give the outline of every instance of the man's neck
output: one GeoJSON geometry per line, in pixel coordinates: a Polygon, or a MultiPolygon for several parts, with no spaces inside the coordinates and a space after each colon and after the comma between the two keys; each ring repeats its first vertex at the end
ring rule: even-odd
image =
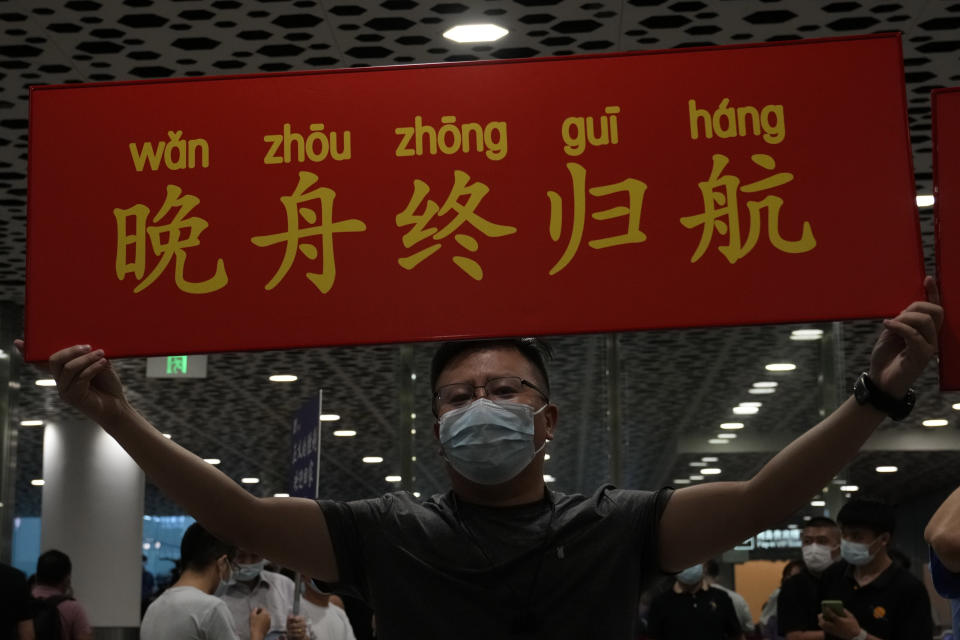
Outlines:
{"type": "Polygon", "coordinates": [[[691,585],[682,584],[679,580],[675,580],[674,589],[677,593],[694,593],[702,588],[705,589],[709,586],[702,580],[691,585]]]}
{"type": "Polygon", "coordinates": [[[210,570],[204,571],[184,570],[177,582],[172,586],[176,587],[194,587],[208,594],[213,594],[219,584],[219,575],[214,564],[210,570]]]}
{"type": "Polygon", "coordinates": [[[881,551],[868,563],[854,568],[854,578],[861,587],[870,583],[891,566],[892,561],[885,551],[881,551]]]}
{"type": "Polygon", "coordinates": [[[494,485],[483,485],[472,482],[455,473],[451,473],[451,480],[454,492],[461,501],[468,503],[493,507],[507,507],[533,503],[543,500],[546,490],[543,479],[542,470],[542,464],[538,464],[539,460],[535,460],[516,477],[505,483],[494,485]]]}
{"type": "Polygon", "coordinates": [[[308,601],[318,606],[325,607],[329,605],[330,595],[322,595],[308,587],[303,592],[303,597],[308,601]]]}

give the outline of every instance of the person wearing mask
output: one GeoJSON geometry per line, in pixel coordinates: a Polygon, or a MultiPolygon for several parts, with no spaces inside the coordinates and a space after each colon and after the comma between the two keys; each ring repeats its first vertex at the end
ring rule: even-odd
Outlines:
{"type": "Polygon", "coordinates": [[[220,596],[229,610],[234,620],[240,640],[251,640],[249,627],[246,623],[251,611],[261,608],[270,615],[270,632],[283,632],[288,615],[292,614],[295,590],[294,582],[282,574],[266,570],[267,561],[262,555],[245,549],[238,549],[234,565],[233,579],[220,596]]]}
{"type": "Polygon", "coordinates": [[[287,617],[287,640],[356,640],[342,601],[339,597],[317,587],[312,580],[302,578],[302,595],[300,615],[287,617]]]}
{"type": "Polygon", "coordinates": [[[69,557],[61,551],[52,549],[45,552],[37,559],[36,584],[32,590],[33,597],[39,600],[48,602],[38,604],[37,613],[40,606],[49,606],[55,603],[60,617],[60,624],[64,640],[93,640],[93,632],[84,609],[74,598],[71,585],[72,565],[69,557]]]}
{"type": "Polygon", "coordinates": [[[714,558],[704,564],[705,570],[705,583],[709,586],[722,590],[730,597],[739,622],[742,629],[745,634],[753,634],[755,626],[749,606],[743,596],[733,590],[726,587],[719,582],[719,564],[714,558]]]}
{"type": "MultiPolygon", "coordinates": [[[[182,571],[177,581],[149,605],[141,623],[140,634],[141,640],[238,640],[232,616],[224,603],[219,597],[232,578],[231,562],[236,552],[235,548],[215,538],[198,523],[194,523],[185,532],[181,542],[181,561],[182,571]]],[[[247,622],[252,640],[263,640],[270,626],[270,615],[260,607],[250,612],[247,622]]]]}
{"type": "Polygon", "coordinates": [[[34,640],[32,616],[33,611],[30,593],[26,577],[21,571],[4,563],[0,563],[0,620],[0,640],[34,640]]]}
{"type": "Polygon", "coordinates": [[[743,634],[731,599],[725,591],[710,586],[704,578],[703,564],[697,564],[682,571],[676,575],[673,587],[654,598],[649,611],[647,635],[654,640],[742,640],[743,634]]]}
{"type": "Polygon", "coordinates": [[[824,633],[819,625],[818,616],[821,611],[820,580],[825,570],[840,559],[840,529],[836,522],[827,517],[815,517],[805,523],[801,533],[803,566],[805,570],[783,583],[777,602],[778,632],[788,640],[824,640],[824,633]]]}
{"type": "Polygon", "coordinates": [[[558,434],[560,409],[552,400],[546,364],[550,354],[537,339],[476,340],[444,343],[433,356],[430,384],[435,436],[450,482],[450,490],[423,501],[403,491],[351,502],[253,496],[220,471],[167,438],[131,405],[106,354],[94,345],[76,344],[52,354],[48,362],[61,398],[106,429],[158,487],[217,536],[328,583],[357,590],[368,603],[376,603],[377,634],[381,639],[422,637],[495,638],[519,635],[546,637],[631,637],[635,635],[639,594],[655,578],[701,562],[786,519],[835,476],[888,415],[906,416],[914,398],[910,388],[937,350],[937,334],[944,318],[934,279],[926,277],[927,301],[916,301],[885,323],[870,356],[869,370],[858,379],[853,394],[830,415],[780,451],[750,479],[647,491],[601,486],[590,496],[564,494],[547,489],[543,478],[544,448],[558,434]]]}
{"type": "Polygon", "coordinates": [[[828,610],[818,615],[826,640],[932,640],[933,626],[929,597],[923,583],[904,568],[892,562],[887,552],[895,524],[894,509],[887,504],[861,498],[854,498],[845,504],[837,514],[841,530],[841,561],[828,568],[822,576],[821,596],[823,600],[842,601],[843,610],[842,616],[828,610]]]}
{"type": "Polygon", "coordinates": [[[934,587],[939,594],[951,602],[953,636],[955,640],[960,639],[960,487],[943,502],[931,518],[924,531],[924,538],[930,546],[930,568],[934,587]]]}

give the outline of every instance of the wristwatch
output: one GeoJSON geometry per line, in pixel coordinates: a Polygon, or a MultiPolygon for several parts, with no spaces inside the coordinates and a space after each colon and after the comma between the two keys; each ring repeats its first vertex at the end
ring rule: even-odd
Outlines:
{"type": "Polygon", "coordinates": [[[869,404],[882,411],[895,421],[900,421],[907,417],[915,405],[916,398],[913,388],[909,389],[903,398],[898,399],[880,389],[869,376],[866,371],[859,376],[854,386],[854,395],[857,402],[861,405],[869,404]]]}
{"type": "Polygon", "coordinates": [[[849,640],[867,640],[865,639],[869,636],[868,635],[867,631],[861,628],[859,632],[854,636],[849,640]]]}

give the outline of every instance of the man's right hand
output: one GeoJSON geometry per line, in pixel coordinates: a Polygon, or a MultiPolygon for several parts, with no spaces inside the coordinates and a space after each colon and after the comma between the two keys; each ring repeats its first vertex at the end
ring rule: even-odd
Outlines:
{"type": "MultiPolygon", "coordinates": [[[[56,381],[59,394],[62,399],[101,425],[112,422],[129,406],[124,395],[122,384],[102,350],[94,350],[88,345],[76,345],[56,352],[49,359],[49,368],[56,381]]],[[[20,351],[24,350],[23,340],[16,340],[15,344],[20,351]]]]}
{"type": "Polygon", "coordinates": [[[265,608],[258,607],[251,611],[249,618],[251,634],[251,639],[262,638],[270,631],[271,619],[269,613],[265,608]]]}
{"type": "Polygon", "coordinates": [[[306,640],[307,636],[306,621],[305,617],[301,615],[297,616],[289,615],[287,619],[287,635],[289,640],[306,640]]]}

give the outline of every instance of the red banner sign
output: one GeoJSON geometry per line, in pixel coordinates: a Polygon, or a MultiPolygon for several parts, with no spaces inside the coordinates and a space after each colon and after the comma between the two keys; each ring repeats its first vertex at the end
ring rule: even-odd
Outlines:
{"type": "Polygon", "coordinates": [[[908,136],[899,36],[883,35],[644,53],[234,77],[33,88],[31,95],[27,317],[28,357],[33,360],[74,341],[90,342],[116,356],[441,339],[454,337],[586,332],[871,317],[894,314],[922,294],[922,264],[908,136]]]}
{"type": "Polygon", "coordinates": [[[934,141],[935,234],[938,278],[941,298],[945,311],[945,323],[940,336],[940,387],[945,390],[960,390],[960,88],[944,89],[932,92],[932,110],[934,141]]]}

